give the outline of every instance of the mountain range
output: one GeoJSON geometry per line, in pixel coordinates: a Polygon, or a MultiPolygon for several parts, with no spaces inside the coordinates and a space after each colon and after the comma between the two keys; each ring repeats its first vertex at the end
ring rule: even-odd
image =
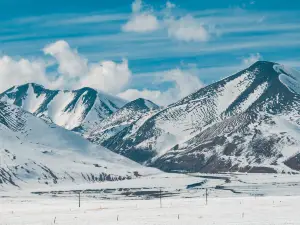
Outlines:
{"type": "Polygon", "coordinates": [[[54,123],[67,129],[79,132],[83,132],[92,126],[105,118],[125,105],[127,101],[111,95],[89,88],[83,88],[75,91],[61,90],[49,90],[40,85],[32,83],[28,83],[20,86],[14,86],[0,95],[0,100],[16,105],[38,117],[39,117],[51,123],[54,123]]]}
{"type": "Polygon", "coordinates": [[[296,71],[275,63],[260,61],[245,70],[205,87],[175,103],[151,115],[146,115],[133,123],[114,136],[101,143],[105,147],[141,163],[168,171],[199,172],[289,172],[300,169],[299,161],[300,138],[299,134],[300,90],[300,74],[296,71]]]}
{"type": "Polygon", "coordinates": [[[146,168],[120,155],[114,153],[100,146],[95,145],[88,141],[78,134],[51,123],[46,122],[25,111],[21,108],[5,102],[0,102],[0,188],[15,188],[17,189],[27,187],[52,186],[58,184],[76,184],[105,181],[121,180],[128,179],[137,178],[145,174],[156,173],[158,172],[150,168],[146,168]]]}
{"type": "Polygon", "coordinates": [[[142,164],[170,172],[205,172],[209,173],[228,172],[252,172],[293,173],[300,170],[300,116],[300,72],[276,63],[263,61],[259,61],[248,68],[205,87],[174,103],[164,108],[158,106],[149,100],[141,99],[129,102],[90,88],[84,88],[74,91],[67,91],[49,90],[37,84],[29,84],[13,87],[0,95],[0,101],[16,105],[18,110],[25,110],[46,121],[47,126],[60,126],[69,130],[80,134],[75,138],[83,138],[142,164]]]}

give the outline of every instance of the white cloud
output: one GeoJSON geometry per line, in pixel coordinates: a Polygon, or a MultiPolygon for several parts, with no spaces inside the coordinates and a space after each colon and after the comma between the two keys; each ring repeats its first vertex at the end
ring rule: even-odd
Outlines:
{"type": "Polygon", "coordinates": [[[87,71],[88,70],[87,59],[86,59],[82,57],[78,54],[77,50],[71,49],[69,45],[66,41],[61,40],[51,44],[47,46],[43,49],[44,53],[52,56],[56,59],[59,64],[59,68],[58,69],[61,74],[65,76],[75,77],[78,76],[84,75],[87,71]]]}
{"type": "Polygon", "coordinates": [[[178,69],[173,69],[175,70],[166,71],[162,73],[161,82],[171,82],[173,86],[165,91],[151,90],[143,89],[145,90],[130,89],[123,92],[119,94],[119,96],[128,100],[133,100],[139,98],[145,98],[150,100],[160,105],[164,105],[165,106],[171,103],[175,102],[197,90],[204,86],[202,82],[199,79],[194,73],[194,71],[190,70],[185,71],[178,69]]]}
{"type": "Polygon", "coordinates": [[[155,31],[160,28],[162,28],[166,30],[170,38],[172,38],[183,41],[197,41],[201,42],[208,41],[212,33],[217,33],[214,27],[210,26],[212,29],[207,28],[203,23],[191,15],[187,15],[180,17],[176,17],[172,11],[177,6],[169,1],[166,2],[165,9],[160,13],[163,14],[163,18],[158,19],[158,17],[150,10],[143,10],[144,6],[142,0],[135,0],[132,4],[132,14],[130,18],[122,27],[123,32],[141,32],[139,33],[155,31]]]}
{"type": "Polygon", "coordinates": [[[248,66],[249,66],[256,62],[260,60],[262,60],[262,55],[261,57],[260,53],[255,53],[257,54],[251,54],[247,57],[245,59],[244,57],[242,61],[243,65],[248,66]]]}
{"type": "Polygon", "coordinates": [[[193,16],[189,15],[184,16],[178,19],[170,18],[165,20],[167,27],[169,37],[184,41],[205,41],[209,40],[210,36],[209,32],[200,21],[196,20],[193,16]]]}
{"type": "Polygon", "coordinates": [[[78,89],[84,87],[89,87],[107,92],[112,94],[116,94],[125,89],[131,78],[132,74],[128,66],[127,59],[119,63],[111,61],[103,61],[93,64],[88,63],[88,60],[79,54],[76,50],[71,48],[67,42],[63,41],[58,41],[45,47],[43,50],[46,55],[50,55],[54,57],[55,61],[50,63],[45,60],[40,60],[32,61],[25,59],[15,60],[7,56],[0,57],[0,93],[15,85],[19,85],[31,82],[41,84],[49,88],[60,89],[78,89]],[[49,76],[46,72],[47,67],[53,65],[53,63],[58,64],[58,71],[56,72],[56,76],[49,76]]]}
{"type": "Polygon", "coordinates": [[[159,27],[159,22],[156,16],[150,11],[143,11],[143,4],[141,0],[135,0],[132,4],[132,14],[130,18],[127,22],[127,23],[122,26],[122,30],[125,32],[142,32],[140,33],[146,32],[150,32],[158,29],[159,27]]]}
{"type": "Polygon", "coordinates": [[[156,30],[160,27],[160,24],[164,24],[164,27],[167,31],[169,37],[172,38],[183,41],[197,41],[201,42],[208,41],[210,37],[210,30],[206,28],[204,24],[191,15],[186,15],[182,17],[177,18],[172,15],[172,9],[176,7],[176,5],[167,0],[164,13],[164,19],[160,20],[150,11],[143,11],[143,4],[141,0],[135,0],[132,4],[132,13],[131,17],[126,24],[122,25],[122,30],[126,32],[148,32],[156,30]]]}
{"type": "Polygon", "coordinates": [[[128,84],[131,78],[132,74],[128,66],[127,60],[123,60],[120,64],[112,61],[104,61],[97,63],[99,64],[94,64],[90,66],[88,74],[82,77],[79,82],[79,87],[89,87],[102,90],[109,93],[116,94],[123,90],[128,84]]]}
{"type": "Polygon", "coordinates": [[[160,104],[163,102],[161,98],[162,94],[162,92],[161,91],[144,89],[142,90],[133,89],[129,89],[117,95],[122,98],[131,101],[140,98],[144,98],[152,101],[155,103],[163,105],[165,104],[160,104]]]}
{"type": "Polygon", "coordinates": [[[84,87],[89,87],[100,90],[110,93],[115,94],[121,91],[125,88],[129,81],[131,77],[131,72],[129,69],[127,60],[123,60],[120,64],[112,61],[102,61],[98,63],[94,64],[89,64],[87,59],[79,55],[77,51],[71,48],[67,42],[63,41],[58,41],[52,44],[51,44],[44,49],[45,54],[49,54],[55,58],[59,67],[58,68],[59,76],[57,80],[52,84],[55,88],[66,89],[76,89],[84,87]]]}
{"type": "Polygon", "coordinates": [[[198,71],[190,70],[184,71],[179,69],[175,69],[166,72],[163,78],[163,80],[168,82],[172,82],[176,85],[173,88],[168,90],[176,100],[184,97],[197,90],[204,86],[203,85],[203,84],[196,75],[197,74],[194,73],[198,71]]]}
{"type": "Polygon", "coordinates": [[[45,68],[46,64],[42,61],[32,61],[25,59],[15,60],[8,56],[4,56],[0,58],[0,93],[1,93],[15,85],[21,85],[25,83],[35,82],[46,85],[49,81],[46,75],[45,68]]]}
{"type": "Polygon", "coordinates": [[[176,7],[177,6],[169,1],[166,2],[166,7],[167,9],[171,9],[176,7]]]}
{"type": "Polygon", "coordinates": [[[132,15],[130,19],[127,23],[122,26],[122,30],[126,32],[142,32],[140,33],[146,32],[150,32],[158,29],[159,27],[159,23],[157,19],[153,14],[146,12],[142,13],[141,13],[134,15],[132,15]]]}
{"type": "Polygon", "coordinates": [[[130,82],[132,74],[125,59],[119,63],[111,61],[102,61],[98,63],[90,64],[87,59],[78,54],[76,50],[71,48],[67,42],[63,41],[58,41],[47,46],[43,49],[45,54],[53,56],[54,60],[49,62],[45,60],[32,60],[24,59],[16,60],[6,56],[0,57],[0,93],[13,86],[31,82],[41,84],[48,88],[59,89],[78,89],[84,87],[89,87],[100,90],[123,97],[129,100],[133,100],[140,97],[146,98],[155,102],[161,105],[167,105],[180,99],[197,90],[203,86],[203,85],[196,75],[195,70],[191,69],[187,70],[176,69],[162,72],[159,76],[159,83],[171,83],[171,87],[164,91],[156,90],[146,90],[126,89],[130,82]],[[53,63],[57,64],[58,68],[54,76],[50,76],[46,71],[48,66],[53,66],[53,63]]]}
{"type": "Polygon", "coordinates": [[[142,0],[135,0],[132,4],[132,12],[136,13],[141,11],[142,7],[142,0]]]}

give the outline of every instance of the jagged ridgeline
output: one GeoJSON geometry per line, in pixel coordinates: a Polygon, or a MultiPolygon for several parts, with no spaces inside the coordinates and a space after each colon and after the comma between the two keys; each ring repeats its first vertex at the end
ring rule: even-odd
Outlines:
{"type": "Polygon", "coordinates": [[[227,172],[231,171],[252,172],[291,172],[300,170],[299,152],[300,148],[299,122],[300,100],[300,76],[299,72],[271,62],[260,61],[240,72],[203,88],[181,100],[151,115],[147,114],[100,144],[135,161],[159,168],[166,171],[211,172],[227,172]]]}
{"type": "Polygon", "coordinates": [[[0,101],[0,189],[5,188],[15,188],[36,187],[48,185],[65,184],[70,184],[119,180],[136,178],[144,174],[148,174],[153,172],[151,168],[146,168],[120,155],[114,153],[100,146],[94,145],[79,135],[54,124],[47,123],[43,120],[32,115],[19,107],[0,101]]]}
{"type": "Polygon", "coordinates": [[[300,170],[300,129],[299,125],[300,99],[300,74],[296,71],[275,63],[260,61],[240,72],[207,86],[175,103],[164,108],[160,108],[152,102],[144,99],[138,99],[129,103],[118,98],[86,88],[75,91],[50,91],[38,85],[32,84],[12,88],[0,95],[0,99],[17,105],[39,117],[79,133],[92,142],[107,148],[142,164],[156,167],[166,171],[197,172],[228,172],[232,171],[249,172],[294,172],[300,170]]]}
{"type": "Polygon", "coordinates": [[[127,103],[127,101],[90,88],[84,88],[73,91],[69,91],[49,90],[38,84],[31,83],[19,86],[14,86],[0,95],[0,100],[3,101],[14,104],[33,114],[38,117],[42,118],[48,122],[52,122],[67,129],[79,132],[84,132],[90,129],[90,127],[96,124],[116,111],[127,103]]]}

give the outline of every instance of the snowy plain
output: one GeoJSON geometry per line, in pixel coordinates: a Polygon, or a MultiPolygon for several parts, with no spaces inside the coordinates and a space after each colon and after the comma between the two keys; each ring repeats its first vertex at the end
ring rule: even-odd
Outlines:
{"type": "Polygon", "coordinates": [[[298,211],[300,204],[300,197],[248,197],[238,198],[210,198],[207,206],[203,198],[177,199],[168,198],[162,200],[162,208],[158,199],[150,200],[134,200],[124,201],[103,200],[83,199],[82,207],[78,208],[76,199],[45,198],[15,199],[2,199],[1,214],[1,224],[74,224],[82,225],[87,224],[92,225],[112,225],[116,224],[125,225],[179,225],[187,224],[191,225],[208,224],[206,225],[215,224],[228,225],[226,224],[269,225],[300,224],[300,215],[298,211]]]}
{"type": "Polygon", "coordinates": [[[0,224],[69,224],[110,225],[114,224],[129,225],[192,225],[196,224],[247,225],[275,225],[300,224],[300,215],[298,211],[300,207],[300,174],[225,174],[221,175],[195,174],[186,175],[178,174],[162,174],[129,180],[120,181],[84,184],[74,184],[70,186],[50,186],[46,188],[33,188],[16,191],[5,190],[0,192],[0,224]],[[205,194],[208,188],[208,202],[206,206],[205,194]],[[77,191],[81,191],[81,199],[79,208],[79,195],[77,191]],[[160,190],[162,194],[162,199],[160,203],[160,190]]]}

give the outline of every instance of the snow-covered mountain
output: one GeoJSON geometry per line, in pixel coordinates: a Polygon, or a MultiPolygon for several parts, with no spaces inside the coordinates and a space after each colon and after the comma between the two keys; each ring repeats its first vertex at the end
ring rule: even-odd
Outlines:
{"type": "Polygon", "coordinates": [[[16,106],[0,101],[0,189],[13,188],[11,187],[21,188],[70,183],[97,182],[105,180],[115,180],[136,178],[138,176],[155,172],[153,169],[147,168],[120,155],[114,153],[100,146],[95,145],[73,132],[53,124],[47,123],[43,120],[38,118],[16,106]]]}
{"type": "Polygon", "coordinates": [[[203,88],[196,92],[158,112],[145,115],[102,143],[106,147],[118,153],[126,156],[136,161],[160,168],[167,171],[190,171],[213,172],[239,171],[258,172],[265,172],[300,171],[300,73],[296,71],[272,62],[259,61],[243,71],[203,88]]]}
{"type": "Polygon", "coordinates": [[[38,117],[42,118],[47,121],[52,122],[67,129],[80,132],[81,131],[89,130],[95,123],[99,122],[113,113],[126,104],[127,101],[90,88],[84,88],[73,91],[67,91],[49,90],[38,84],[31,83],[19,86],[14,86],[0,95],[0,100],[3,101],[14,104],[33,114],[38,117]]]}
{"type": "Polygon", "coordinates": [[[105,141],[133,123],[138,120],[142,117],[146,115],[151,115],[156,112],[160,107],[150,101],[145,99],[140,98],[126,104],[120,109],[108,117],[99,122],[91,131],[91,132],[86,135],[87,138],[94,143],[101,144],[105,141]]]}

